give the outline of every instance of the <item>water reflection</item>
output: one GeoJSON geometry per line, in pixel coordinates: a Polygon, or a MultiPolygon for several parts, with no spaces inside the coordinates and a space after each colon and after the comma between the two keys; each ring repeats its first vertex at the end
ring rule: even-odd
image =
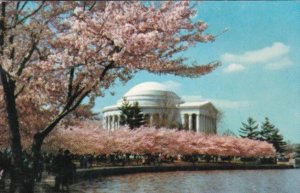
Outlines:
{"type": "Polygon", "coordinates": [[[218,171],[196,171],[176,172],[154,173],[145,173],[110,177],[82,182],[72,186],[72,192],[85,193],[119,193],[171,193],[194,193],[198,192],[205,193],[300,193],[300,170],[291,169],[289,170],[252,170],[218,171]]]}

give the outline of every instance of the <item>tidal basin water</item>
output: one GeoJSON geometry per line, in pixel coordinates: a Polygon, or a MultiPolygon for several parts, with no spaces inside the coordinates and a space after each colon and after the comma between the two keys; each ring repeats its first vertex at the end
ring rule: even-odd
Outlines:
{"type": "Polygon", "coordinates": [[[107,177],[90,181],[84,181],[74,185],[71,187],[72,191],[70,192],[81,193],[300,193],[300,169],[288,169],[286,170],[243,170],[209,171],[185,171],[175,172],[153,173],[144,173],[107,177]]]}

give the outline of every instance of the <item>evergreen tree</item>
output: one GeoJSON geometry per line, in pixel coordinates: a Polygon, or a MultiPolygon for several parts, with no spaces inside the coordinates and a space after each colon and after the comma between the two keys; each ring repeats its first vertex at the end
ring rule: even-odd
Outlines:
{"type": "Polygon", "coordinates": [[[279,132],[278,128],[277,128],[271,123],[270,122],[268,118],[266,117],[264,122],[262,123],[260,135],[261,135],[260,139],[268,142],[269,143],[273,144],[274,147],[278,153],[281,153],[285,151],[285,147],[286,143],[283,138],[283,137],[279,132]]]}
{"type": "Polygon", "coordinates": [[[280,134],[279,133],[279,129],[278,131],[277,127],[273,133],[272,138],[273,147],[274,146],[277,152],[281,153],[285,152],[285,150],[286,142],[284,140],[282,135],[280,134]]]}
{"type": "Polygon", "coordinates": [[[131,110],[131,106],[126,98],[124,97],[122,102],[122,106],[118,109],[121,111],[120,121],[120,125],[129,125],[128,121],[131,113],[130,114],[131,110]]]}
{"type": "Polygon", "coordinates": [[[118,109],[121,111],[121,116],[120,125],[128,125],[130,128],[131,129],[137,128],[144,124],[144,117],[137,102],[136,102],[132,105],[130,104],[126,98],[123,98],[122,106],[118,109]]]}
{"type": "Polygon", "coordinates": [[[137,128],[144,124],[145,123],[144,119],[144,115],[141,112],[141,110],[139,106],[138,102],[135,102],[132,107],[132,118],[130,126],[131,125],[130,129],[131,128],[137,128]]]}
{"type": "Polygon", "coordinates": [[[259,135],[258,127],[258,123],[257,125],[256,122],[253,118],[249,117],[247,120],[247,123],[243,123],[242,121],[242,126],[239,131],[240,132],[240,136],[243,138],[247,138],[257,140],[259,135]]]}
{"type": "Polygon", "coordinates": [[[275,126],[274,125],[270,123],[269,119],[266,117],[264,122],[262,123],[261,127],[260,136],[260,140],[266,141],[270,142],[272,138],[272,133],[274,132],[275,128],[275,126]]]}
{"type": "Polygon", "coordinates": [[[295,153],[296,153],[295,157],[300,158],[300,144],[296,146],[295,153]]]}

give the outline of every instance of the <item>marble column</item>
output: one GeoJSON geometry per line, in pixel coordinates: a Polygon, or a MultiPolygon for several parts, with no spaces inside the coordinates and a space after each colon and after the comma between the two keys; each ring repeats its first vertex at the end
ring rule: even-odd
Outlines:
{"type": "Polygon", "coordinates": [[[112,130],[115,130],[115,115],[113,115],[112,118],[112,130]]]}
{"type": "Polygon", "coordinates": [[[214,123],[214,132],[216,135],[217,131],[217,122],[216,118],[213,119],[214,123]]]}
{"type": "Polygon", "coordinates": [[[205,115],[204,116],[204,132],[207,132],[207,119],[205,115]]]}
{"type": "Polygon", "coordinates": [[[102,128],[105,129],[106,129],[106,118],[107,117],[103,116],[102,121],[102,128]]]}
{"type": "Polygon", "coordinates": [[[191,132],[192,128],[192,114],[187,115],[189,116],[189,126],[188,127],[191,132]]]}
{"type": "Polygon", "coordinates": [[[181,121],[182,127],[185,127],[185,114],[181,114],[181,121]]]}
{"type": "Polygon", "coordinates": [[[120,129],[121,125],[121,123],[120,125],[121,121],[121,115],[119,115],[118,118],[119,122],[118,123],[120,129]]]}
{"type": "Polygon", "coordinates": [[[213,120],[211,116],[210,119],[210,133],[213,133],[214,128],[213,127],[213,120]]]}
{"type": "Polygon", "coordinates": [[[200,131],[200,126],[199,128],[200,124],[199,126],[200,122],[199,124],[200,120],[200,117],[199,116],[201,115],[197,114],[196,115],[196,132],[199,133],[200,131]]]}
{"type": "Polygon", "coordinates": [[[150,127],[154,126],[153,125],[153,114],[150,114],[150,127]]]}
{"type": "Polygon", "coordinates": [[[204,132],[204,118],[202,114],[200,116],[201,132],[204,132]]]}
{"type": "Polygon", "coordinates": [[[108,130],[111,130],[111,116],[108,116],[108,130]]]}
{"type": "Polygon", "coordinates": [[[116,129],[120,128],[119,127],[119,117],[120,116],[116,115],[116,129]]]}
{"type": "Polygon", "coordinates": [[[209,133],[213,133],[212,119],[213,118],[209,117],[209,133]]]}

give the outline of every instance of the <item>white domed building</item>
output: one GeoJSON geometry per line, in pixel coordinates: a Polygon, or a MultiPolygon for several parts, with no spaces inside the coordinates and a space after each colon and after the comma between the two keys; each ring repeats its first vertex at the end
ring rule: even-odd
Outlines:
{"type": "MultiPolygon", "coordinates": [[[[146,125],[151,126],[160,126],[179,127],[187,130],[191,130],[197,132],[211,133],[212,134],[217,132],[216,123],[218,111],[210,101],[188,102],[183,101],[177,94],[170,90],[163,84],[155,82],[145,82],[135,86],[128,91],[124,96],[130,104],[137,102],[145,118],[146,125]]],[[[113,130],[120,128],[120,121],[121,112],[119,109],[122,105],[122,99],[120,99],[116,105],[108,106],[103,109],[103,125],[104,129],[113,130]]]]}

